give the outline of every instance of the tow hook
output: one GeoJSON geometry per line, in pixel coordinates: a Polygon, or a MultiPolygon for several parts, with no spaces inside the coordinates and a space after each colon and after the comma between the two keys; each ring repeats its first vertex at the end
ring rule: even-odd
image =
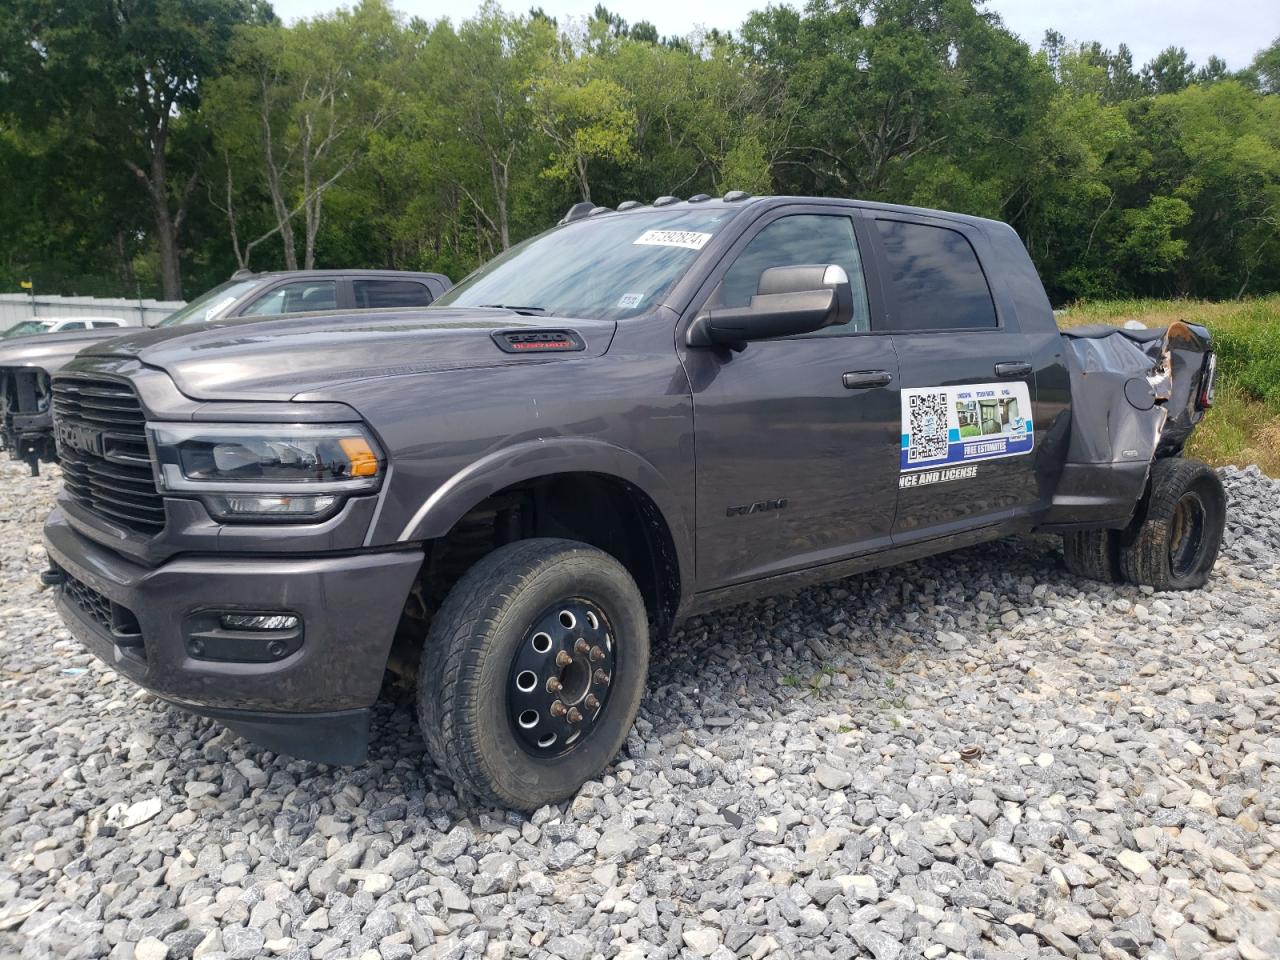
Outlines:
{"type": "Polygon", "coordinates": [[[60,586],[64,583],[65,577],[64,573],[59,569],[55,567],[51,567],[40,573],[39,577],[42,584],[48,587],[56,587],[60,586]]]}

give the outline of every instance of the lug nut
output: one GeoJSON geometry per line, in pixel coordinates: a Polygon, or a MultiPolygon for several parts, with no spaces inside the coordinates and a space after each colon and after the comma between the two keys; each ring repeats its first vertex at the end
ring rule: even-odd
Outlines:
{"type": "Polygon", "coordinates": [[[580,655],[588,653],[589,645],[584,638],[579,638],[576,642],[574,648],[575,653],[580,655]]]}
{"type": "Polygon", "coordinates": [[[600,704],[599,700],[592,694],[588,694],[584,699],[584,705],[590,710],[597,710],[600,704]]]}
{"type": "Polygon", "coordinates": [[[594,662],[599,662],[603,660],[605,656],[604,651],[598,646],[592,646],[590,649],[590,659],[594,662]]]}
{"type": "Polygon", "coordinates": [[[556,699],[550,706],[549,711],[552,716],[557,718],[565,716],[566,709],[562,701],[556,699]]]}
{"type": "Polygon", "coordinates": [[[606,685],[610,684],[610,676],[602,669],[598,669],[594,671],[593,678],[593,682],[597,684],[606,685]]]}
{"type": "Polygon", "coordinates": [[[568,652],[561,650],[563,651],[558,652],[555,661],[557,666],[561,668],[567,667],[572,661],[572,657],[568,652]]]}
{"type": "Polygon", "coordinates": [[[562,688],[562,683],[557,677],[551,676],[546,683],[546,692],[553,694],[558,693],[562,688]]]}
{"type": "Polygon", "coordinates": [[[569,707],[567,714],[567,719],[571,724],[575,724],[581,721],[582,715],[577,707],[569,707]]]}

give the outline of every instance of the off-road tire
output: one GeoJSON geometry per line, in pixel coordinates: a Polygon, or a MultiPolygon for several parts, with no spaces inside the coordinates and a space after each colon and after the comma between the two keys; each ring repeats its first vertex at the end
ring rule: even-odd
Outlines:
{"type": "Polygon", "coordinates": [[[1129,583],[1151,586],[1158,590],[1183,590],[1199,588],[1205,584],[1217,559],[1225,528],[1226,496],[1220,479],[1214,470],[1199,460],[1184,458],[1169,458],[1156,461],[1152,468],[1148,493],[1140,510],[1141,521],[1126,532],[1119,553],[1121,573],[1129,583]]]}
{"type": "Polygon", "coordinates": [[[599,775],[616,756],[632,727],[645,686],[649,651],[648,623],[643,597],[627,570],[611,556],[583,543],[561,539],[539,538],[510,543],[483,557],[460,578],[434,616],[424,646],[417,693],[418,716],[430,757],[456,784],[487,803],[527,811],[571,797],[586,780],[599,775]],[[612,632],[614,664],[607,697],[588,736],[566,753],[552,757],[533,756],[522,747],[509,715],[507,696],[511,664],[539,613],[567,597],[585,598],[605,613],[612,632]]]}
{"type": "Polygon", "coordinates": [[[1068,571],[1077,576],[1108,583],[1120,582],[1122,578],[1119,563],[1119,533],[1108,529],[1088,529],[1065,532],[1063,536],[1064,561],[1068,571]]]}

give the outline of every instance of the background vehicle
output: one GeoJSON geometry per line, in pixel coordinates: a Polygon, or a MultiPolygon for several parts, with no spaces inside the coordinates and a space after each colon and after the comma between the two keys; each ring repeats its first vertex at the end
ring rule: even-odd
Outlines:
{"type": "MultiPolygon", "coordinates": [[[[159,328],[233,317],[261,317],[342,309],[348,313],[428,305],[452,285],[443,274],[368,270],[315,270],[256,274],[242,273],[210,290],[158,323],[159,328]]],[[[84,345],[120,335],[123,322],[117,318],[79,318],[61,321],[57,332],[40,334],[38,340],[27,337],[0,346],[0,449],[8,449],[11,459],[27,461],[34,476],[40,462],[56,461],[50,406],[50,375],[65,366],[84,345]]]]}
{"type": "Polygon", "coordinates": [[[330,762],[359,762],[367,748],[369,711],[391,659],[418,658],[418,711],[430,755],[458,784],[490,801],[530,809],[568,796],[611,761],[630,730],[644,687],[650,640],[684,616],[764,594],[1034,529],[1064,531],[1073,570],[1169,589],[1203,584],[1222,540],[1225,503],[1216,473],[1178,454],[1212,398],[1212,353],[1206,332],[1180,323],[1167,331],[1061,335],[1028,254],[1010,227],[983,219],[883,204],[731,194],[608,209],[576,205],[560,226],[492,260],[427,310],[402,310],[360,330],[343,314],[143,332],[92,347],[53,380],[54,402],[66,487],[44,530],[59,611],[77,637],[117,670],[173,703],[214,717],[276,750],[330,762]]]}
{"type": "Polygon", "coordinates": [[[0,333],[0,339],[6,339],[52,333],[94,330],[112,330],[138,324],[130,324],[127,319],[118,317],[101,317],[73,316],[71,317],[35,317],[24,320],[11,326],[0,333]]]}

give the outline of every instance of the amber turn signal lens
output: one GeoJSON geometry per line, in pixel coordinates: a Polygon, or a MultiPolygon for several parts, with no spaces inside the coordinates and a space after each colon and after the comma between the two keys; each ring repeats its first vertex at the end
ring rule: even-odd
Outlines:
{"type": "Polygon", "coordinates": [[[376,476],[378,471],[378,462],[377,457],[363,437],[354,436],[339,439],[339,445],[350,461],[350,475],[354,477],[367,477],[376,476]]]}

